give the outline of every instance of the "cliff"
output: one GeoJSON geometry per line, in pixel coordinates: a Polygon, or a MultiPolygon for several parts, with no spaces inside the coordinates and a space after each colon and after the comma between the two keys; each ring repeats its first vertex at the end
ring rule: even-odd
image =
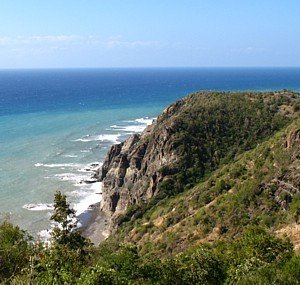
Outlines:
{"type": "Polygon", "coordinates": [[[164,175],[159,171],[163,166],[168,165],[176,164],[178,157],[173,150],[173,143],[170,139],[172,132],[172,123],[167,120],[173,114],[178,111],[183,101],[179,101],[165,110],[151,125],[147,127],[141,135],[134,134],[123,142],[112,146],[103,164],[99,178],[103,181],[103,195],[102,210],[110,214],[116,214],[123,213],[130,205],[146,201],[152,198],[158,192],[158,184],[164,179],[164,175]]]}
{"type": "Polygon", "coordinates": [[[139,245],[142,251],[163,254],[173,252],[180,252],[185,249],[201,243],[223,240],[232,240],[239,237],[249,225],[261,226],[272,233],[281,236],[288,236],[294,244],[296,250],[300,250],[299,228],[300,216],[300,142],[299,138],[300,124],[299,117],[285,128],[253,149],[244,153],[231,162],[222,166],[206,179],[180,195],[168,198],[154,206],[138,219],[125,223],[118,231],[114,238],[129,241],[139,245]]]}
{"type": "MultiPolygon", "coordinates": [[[[260,143],[269,138],[282,128],[290,123],[297,115],[296,105],[299,101],[299,94],[288,91],[262,93],[244,92],[231,93],[227,92],[202,92],[193,94],[171,105],[140,135],[133,135],[121,144],[113,145],[107,155],[99,175],[103,183],[103,191],[102,210],[112,217],[114,227],[124,221],[137,218],[145,211],[162,200],[190,189],[210,173],[245,152],[255,147],[260,143]]],[[[286,143],[288,148],[294,140],[299,139],[299,133],[294,133],[286,143]]]]}

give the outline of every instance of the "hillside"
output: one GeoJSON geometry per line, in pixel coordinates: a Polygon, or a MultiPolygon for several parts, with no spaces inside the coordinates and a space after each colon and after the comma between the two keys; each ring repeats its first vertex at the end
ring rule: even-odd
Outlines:
{"type": "Polygon", "coordinates": [[[300,209],[300,122],[298,118],[288,126],[257,146],[252,150],[246,152],[214,172],[206,179],[183,193],[160,202],[147,211],[141,218],[135,219],[124,224],[117,233],[118,239],[137,243],[144,253],[150,252],[160,254],[179,252],[192,246],[201,243],[234,238],[241,235],[246,227],[251,224],[263,227],[274,233],[285,233],[281,228],[286,229],[286,233],[295,243],[296,250],[300,247],[299,233],[300,209]],[[293,229],[296,230],[293,236],[293,229]]]}
{"type": "MultiPolygon", "coordinates": [[[[171,105],[140,135],[133,135],[124,142],[113,146],[107,156],[99,175],[103,183],[103,195],[102,210],[112,217],[112,227],[117,228],[120,224],[140,218],[147,211],[168,198],[183,193],[198,192],[190,189],[196,185],[198,190],[201,184],[197,185],[200,181],[211,181],[206,191],[199,190],[201,198],[189,197],[192,202],[201,201],[195,207],[212,202],[212,194],[218,187],[223,189],[217,191],[233,191],[233,185],[229,185],[226,178],[209,178],[212,172],[225,166],[229,167],[240,156],[251,149],[255,149],[257,145],[273,137],[277,131],[289,125],[299,114],[299,94],[288,91],[260,93],[248,92],[238,93],[222,92],[202,92],[193,94],[171,105]]],[[[239,170],[249,176],[250,166],[245,165],[239,170]]],[[[173,210],[177,215],[177,219],[180,220],[178,210],[173,210]]],[[[237,179],[229,183],[240,184],[237,179]]],[[[170,221],[170,225],[166,224],[167,228],[175,223],[170,221]]],[[[187,210],[179,207],[183,211],[187,210]]]]}

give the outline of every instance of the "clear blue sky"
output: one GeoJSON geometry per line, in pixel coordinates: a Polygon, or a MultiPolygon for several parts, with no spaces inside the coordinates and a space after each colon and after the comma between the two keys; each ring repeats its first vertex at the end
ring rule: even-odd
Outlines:
{"type": "Polygon", "coordinates": [[[300,0],[294,0],[101,0],[0,0],[0,68],[36,68],[59,67],[129,67],[218,66],[300,66],[300,0]]]}

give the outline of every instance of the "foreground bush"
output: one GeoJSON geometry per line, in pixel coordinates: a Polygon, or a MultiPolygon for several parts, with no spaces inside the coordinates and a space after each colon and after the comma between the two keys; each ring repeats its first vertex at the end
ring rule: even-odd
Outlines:
{"type": "Polygon", "coordinates": [[[1,284],[39,284],[50,285],[54,284],[105,285],[120,285],[127,284],[136,285],[145,284],[168,285],[188,285],[201,284],[205,285],[232,284],[248,285],[253,284],[279,284],[288,285],[299,284],[300,278],[300,257],[293,252],[292,245],[289,241],[275,237],[259,227],[248,227],[242,236],[234,240],[229,240],[209,245],[199,245],[181,253],[160,258],[156,256],[142,255],[134,244],[119,244],[113,241],[106,241],[97,248],[91,246],[88,241],[75,230],[77,222],[73,219],[74,212],[66,202],[66,197],[58,192],[55,197],[55,212],[52,217],[57,222],[57,226],[53,232],[51,245],[37,244],[32,244],[29,236],[23,231],[7,222],[3,223],[0,227],[0,272],[1,284]]]}
{"type": "Polygon", "coordinates": [[[23,268],[28,267],[32,253],[33,248],[31,242],[31,238],[26,232],[6,221],[0,225],[0,282],[10,278],[14,275],[16,275],[20,273],[23,268]]]}
{"type": "Polygon", "coordinates": [[[90,245],[88,240],[81,236],[77,230],[76,232],[77,222],[75,212],[66,201],[66,196],[57,191],[54,198],[54,213],[50,219],[57,223],[52,232],[52,237],[51,244],[43,250],[36,262],[35,270],[36,272],[36,279],[43,284],[76,284],[76,280],[79,276],[84,267],[88,265],[90,245]]]}

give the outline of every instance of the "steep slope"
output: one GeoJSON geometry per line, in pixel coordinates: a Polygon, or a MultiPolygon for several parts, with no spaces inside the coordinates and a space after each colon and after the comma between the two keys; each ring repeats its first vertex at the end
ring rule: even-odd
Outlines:
{"type": "Polygon", "coordinates": [[[192,187],[221,165],[228,163],[244,152],[253,148],[259,143],[271,137],[277,131],[288,124],[297,116],[300,94],[288,91],[257,93],[204,92],[193,94],[175,103],[169,107],[140,135],[134,135],[121,144],[113,145],[107,156],[99,175],[103,183],[103,193],[102,210],[110,215],[113,221],[113,226],[129,220],[138,218],[147,210],[160,201],[183,192],[192,187]]]}
{"type": "Polygon", "coordinates": [[[232,162],[215,171],[208,179],[189,190],[181,194],[163,201],[146,212],[142,218],[124,224],[118,231],[114,238],[130,241],[139,244],[143,253],[154,252],[160,254],[175,252],[179,252],[198,243],[207,242],[231,238],[241,235],[246,226],[251,224],[265,227],[281,236],[285,234],[294,242],[295,249],[299,248],[299,235],[297,222],[300,222],[300,119],[298,118],[282,131],[278,132],[271,138],[260,144],[256,148],[241,155],[232,162]]]}

